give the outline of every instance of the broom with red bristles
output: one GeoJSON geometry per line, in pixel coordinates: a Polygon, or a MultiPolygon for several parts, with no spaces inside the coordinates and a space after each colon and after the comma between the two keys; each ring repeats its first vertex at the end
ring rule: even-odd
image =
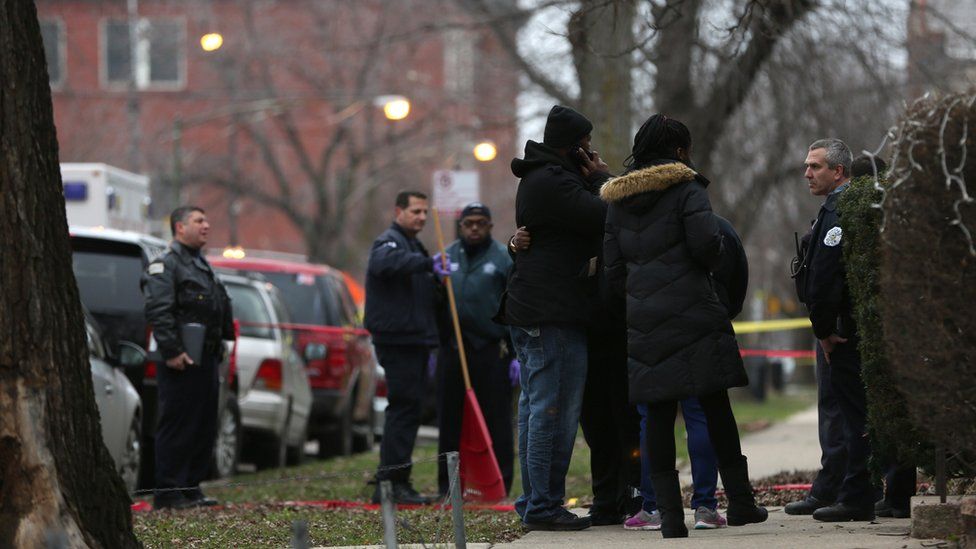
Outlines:
{"type": "MultiPolygon", "coordinates": [[[[504,484],[488,429],[471,383],[451,279],[449,275],[444,278],[465,386],[465,395],[459,451],[460,455],[460,474],[463,494],[466,499],[489,502],[504,499],[506,494],[504,484]]],[[[437,211],[435,207],[432,211],[438,240],[438,245],[444,272],[450,273],[444,241],[437,211]]]]}

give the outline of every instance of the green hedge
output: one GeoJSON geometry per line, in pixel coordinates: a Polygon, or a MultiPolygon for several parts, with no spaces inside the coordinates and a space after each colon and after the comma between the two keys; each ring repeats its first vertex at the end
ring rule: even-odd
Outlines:
{"type": "Polygon", "coordinates": [[[904,397],[914,424],[955,458],[949,464],[956,474],[976,471],[976,250],[972,244],[976,234],[976,132],[976,93],[926,98],[911,106],[892,135],[892,163],[882,209],[884,218],[880,244],[881,260],[879,306],[883,326],[884,348],[894,374],[893,381],[904,397]]]}
{"type": "Polygon", "coordinates": [[[881,178],[876,187],[874,177],[865,176],[852,180],[849,189],[841,194],[839,205],[844,242],[843,249],[847,280],[860,339],[859,350],[862,361],[862,375],[867,389],[869,434],[873,451],[872,470],[881,475],[891,459],[903,464],[930,464],[933,459],[933,450],[916,427],[909,415],[906,400],[897,385],[894,372],[885,354],[882,324],[879,312],[880,240],[881,211],[879,207],[887,181],[881,178]]]}

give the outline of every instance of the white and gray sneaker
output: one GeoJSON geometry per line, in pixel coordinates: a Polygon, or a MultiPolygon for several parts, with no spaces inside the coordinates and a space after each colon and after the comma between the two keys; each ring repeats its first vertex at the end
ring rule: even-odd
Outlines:
{"type": "Polygon", "coordinates": [[[649,513],[642,509],[624,522],[624,529],[629,530],[661,530],[661,516],[658,510],[649,513]]]}
{"type": "Polygon", "coordinates": [[[717,510],[713,510],[703,506],[696,508],[695,515],[695,529],[712,529],[723,528],[727,526],[727,520],[717,510]]]}

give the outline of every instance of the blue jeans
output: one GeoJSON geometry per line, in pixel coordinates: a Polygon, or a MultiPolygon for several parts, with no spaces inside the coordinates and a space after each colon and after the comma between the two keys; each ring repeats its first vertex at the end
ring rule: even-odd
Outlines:
{"type": "MultiPolygon", "coordinates": [[[[693,510],[703,506],[713,510],[717,509],[717,501],[715,494],[718,479],[717,460],[709,437],[705,415],[697,399],[689,398],[680,402],[687,434],[687,445],[691,464],[694,489],[691,504],[693,510]]],[[[640,490],[643,501],[643,508],[648,514],[657,509],[656,498],[650,478],[650,456],[641,451],[641,483],[640,490]]],[[[641,449],[646,448],[648,410],[646,404],[638,404],[637,408],[641,416],[641,449]]]]}
{"type": "Polygon", "coordinates": [[[562,508],[565,492],[565,482],[577,432],[587,368],[587,350],[585,330],[571,326],[542,325],[538,327],[511,327],[511,333],[513,344],[521,364],[520,378],[521,392],[518,409],[519,446],[518,451],[523,493],[515,502],[515,510],[525,522],[546,522],[556,517],[562,508]]]}

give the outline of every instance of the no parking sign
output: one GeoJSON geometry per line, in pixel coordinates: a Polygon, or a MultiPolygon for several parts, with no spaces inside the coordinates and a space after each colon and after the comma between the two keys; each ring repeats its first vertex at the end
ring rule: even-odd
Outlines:
{"type": "Polygon", "coordinates": [[[449,170],[436,170],[433,175],[433,198],[434,208],[445,214],[457,215],[467,204],[480,201],[479,182],[479,172],[472,170],[453,171],[449,170]]]}

